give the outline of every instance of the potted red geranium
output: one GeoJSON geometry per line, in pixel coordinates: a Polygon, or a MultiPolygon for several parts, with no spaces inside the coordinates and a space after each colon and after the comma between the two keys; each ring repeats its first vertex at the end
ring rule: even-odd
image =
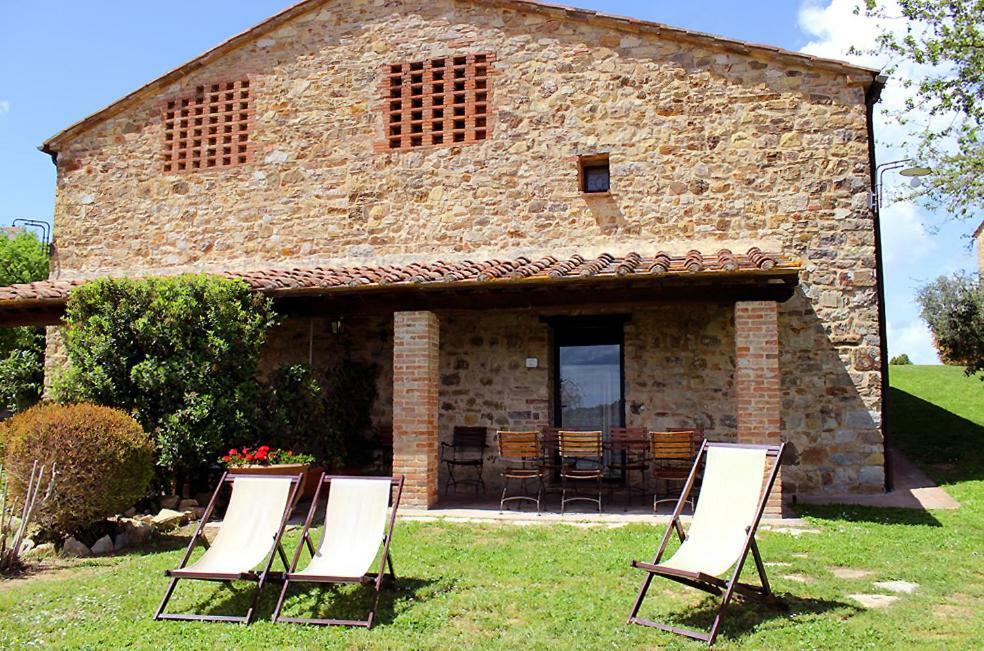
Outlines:
{"type": "Polygon", "coordinates": [[[237,474],[270,475],[292,475],[303,474],[301,498],[311,497],[320,473],[308,472],[311,464],[315,460],[312,455],[261,445],[254,448],[246,447],[239,449],[232,449],[218,460],[230,473],[237,474]]]}

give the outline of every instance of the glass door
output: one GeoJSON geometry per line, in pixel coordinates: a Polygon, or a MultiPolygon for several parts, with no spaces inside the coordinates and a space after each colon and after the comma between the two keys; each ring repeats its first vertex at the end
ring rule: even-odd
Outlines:
{"type": "Polygon", "coordinates": [[[601,430],[607,439],[611,428],[624,426],[623,371],[623,325],[626,317],[570,317],[550,319],[554,341],[554,426],[575,430],[601,430]]]}
{"type": "Polygon", "coordinates": [[[620,426],[622,421],[622,393],[621,344],[598,344],[594,345],[558,345],[558,357],[559,413],[558,426],[575,430],[600,430],[607,436],[611,428],[620,426]]]}

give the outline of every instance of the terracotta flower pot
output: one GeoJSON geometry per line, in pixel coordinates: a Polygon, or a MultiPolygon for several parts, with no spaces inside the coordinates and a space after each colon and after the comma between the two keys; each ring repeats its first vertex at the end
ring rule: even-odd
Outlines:
{"type": "Polygon", "coordinates": [[[229,469],[230,474],[263,475],[292,475],[303,474],[297,500],[307,500],[313,497],[319,481],[324,471],[319,467],[310,467],[310,464],[273,464],[271,465],[256,465],[242,466],[229,469]]]}

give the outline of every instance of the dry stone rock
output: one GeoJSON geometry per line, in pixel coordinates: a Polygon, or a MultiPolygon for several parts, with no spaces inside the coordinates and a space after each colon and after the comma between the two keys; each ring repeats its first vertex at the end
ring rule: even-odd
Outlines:
{"type": "Polygon", "coordinates": [[[837,567],[830,570],[833,575],[837,578],[854,580],[857,579],[862,579],[872,574],[871,571],[853,568],[837,567]]]}
{"type": "Polygon", "coordinates": [[[86,557],[91,555],[91,550],[84,543],[71,536],[66,539],[63,545],[62,551],[64,555],[72,557],[86,557]]]}
{"type": "Polygon", "coordinates": [[[91,552],[96,555],[108,554],[113,552],[114,548],[114,543],[112,539],[109,535],[105,535],[97,540],[93,545],[91,549],[91,552]]]}
{"type": "Polygon", "coordinates": [[[898,601],[899,597],[893,595],[875,594],[853,594],[848,596],[862,605],[867,608],[878,609],[887,607],[898,601]]]}
{"type": "Polygon", "coordinates": [[[54,543],[49,542],[37,545],[24,554],[25,557],[30,558],[35,558],[47,556],[55,553],[56,549],[54,543]]]}
{"type": "Polygon", "coordinates": [[[169,496],[161,497],[160,502],[162,509],[174,509],[179,505],[180,497],[176,495],[169,496]]]}
{"type": "Polygon", "coordinates": [[[898,593],[913,593],[919,586],[918,584],[900,580],[894,580],[892,581],[883,581],[874,583],[875,587],[898,593]]]}
{"type": "Polygon", "coordinates": [[[155,530],[162,531],[168,531],[178,527],[186,520],[187,516],[181,512],[168,509],[162,509],[158,514],[153,517],[152,521],[152,525],[155,530]]]}

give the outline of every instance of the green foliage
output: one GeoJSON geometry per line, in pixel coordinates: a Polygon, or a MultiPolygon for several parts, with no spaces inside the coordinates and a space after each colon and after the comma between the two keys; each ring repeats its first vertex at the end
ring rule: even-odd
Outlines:
{"type": "Polygon", "coordinates": [[[951,277],[941,277],[919,290],[917,300],[921,307],[921,315],[931,329],[940,356],[945,362],[964,365],[967,375],[980,373],[984,381],[984,289],[980,276],[958,273],[951,277]]]}
{"type": "Polygon", "coordinates": [[[6,443],[4,462],[10,477],[12,493],[22,499],[26,489],[25,478],[29,477],[33,461],[55,468],[57,473],[57,492],[38,515],[37,522],[47,533],[72,534],[107,517],[124,511],[144,495],[153,474],[154,443],[133,418],[119,410],[88,404],[65,405],[43,404],[31,408],[15,416],[3,424],[0,436],[6,443]]]}
{"type": "MultiPolygon", "coordinates": [[[[43,388],[45,339],[43,328],[23,327],[0,328],[0,408],[15,411],[34,404],[40,397],[43,388]]],[[[28,232],[21,232],[10,238],[0,231],[0,285],[35,282],[49,277],[49,260],[47,252],[35,235],[28,232]]]]}
{"type": "Polygon", "coordinates": [[[187,473],[208,464],[232,441],[254,439],[258,391],[255,375],[261,349],[274,318],[270,300],[253,293],[243,281],[216,277],[187,275],[174,277],[141,279],[100,279],[73,290],[66,309],[66,347],[71,366],[56,384],[56,397],[63,402],[86,401],[117,407],[131,413],[157,441],[159,466],[187,473]]]}
{"type": "Polygon", "coordinates": [[[338,458],[339,452],[338,440],[326,440],[326,409],[323,389],[313,370],[307,364],[281,365],[270,376],[266,392],[266,405],[261,416],[262,420],[260,438],[274,446],[309,453],[321,464],[331,464],[338,458]]]}
{"type": "Polygon", "coordinates": [[[891,76],[903,63],[918,64],[921,77],[903,79],[903,85],[914,88],[914,96],[907,101],[905,110],[891,116],[909,126],[915,142],[910,155],[934,170],[927,183],[916,194],[956,215],[970,217],[977,215],[984,204],[984,146],[981,129],[984,118],[984,0],[899,0],[898,8],[905,23],[904,30],[898,30],[899,16],[882,1],[865,0],[865,15],[879,19],[881,27],[876,53],[889,56],[890,62],[884,71],[891,76]]]}
{"type": "Polygon", "coordinates": [[[907,354],[904,353],[897,356],[892,357],[889,362],[890,365],[909,365],[913,364],[907,354]]]}
{"type": "Polygon", "coordinates": [[[359,444],[362,435],[372,427],[371,409],[377,395],[376,380],[378,369],[373,365],[359,363],[345,351],[335,362],[334,367],[322,375],[316,373],[306,364],[281,366],[271,375],[264,421],[265,439],[282,448],[297,450],[312,454],[318,463],[328,468],[342,464],[358,465],[368,460],[361,456],[367,446],[359,444]]]}
{"type": "Polygon", "coordinates": [[[12,350],[5,359],[0,359],[0,407],[15,413],[33,405],[40,399],[44,380],[44,352],[42,348],[12,350]]]}

